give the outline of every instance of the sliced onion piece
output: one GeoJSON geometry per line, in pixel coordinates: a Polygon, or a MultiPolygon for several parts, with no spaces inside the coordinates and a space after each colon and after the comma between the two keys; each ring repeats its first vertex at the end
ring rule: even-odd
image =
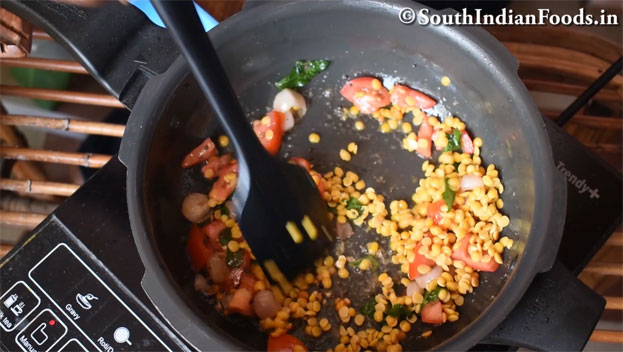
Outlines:
{"type": "Polygon", "coordinates": [[[416,283],[422,288],[426,287],[429,282],[433,280],[436,280],[442,273],[442,268],[438,266],[436,266],[431,269],[431,271],[424,275],[421,275],[415,278],[416,283]]]}
{"type": "Polygon", "coordinates": [[[211,257],[208,261],[208,271],[212,280],[216,283],[222,283],[226,281],[228,277],[229,273],[229,269],[226,263],[225,258],[225,253],[217,253],[211,257]]]}
{"type": "Polygon", "coordinates": [[[337,222],[336,228],[336,232],[338,237],[343,240],[350,238],[354,233],[354,232],[351,225],[348,221],[344,223],[341,223],[337,222]]]}
{"type": "Polygon", "coordinates": [[[195,276],[194,285],[195,289],[205,295],[209,295],[213,293],[209,285],[207,280],[204,276],[200,274],[196,274],[195,276]]]}
{"type": "Polygon", "coordinates": [[[294,127],[294,122],[295,124],[294,118],[289,109],[288,111],[284,112],[284,123],[283,128],[285,132],[289,131],[290,130],[294,127]]]}
{"type": "Polygon", "coordinates": [[[281,307],[275,298],[271,290],[264,290],[257,293],[253,299],[253,308],[256,314],[260,319],[271,318],[275,316],[281,307]]]}
{"type": "Polygon", "coordinates": [[[421,289],[417,282],[416,281],[412,281],[407,285],[406,292],[407,296],[411,297],[414,293],[417,293],[421,291],[421,289]]]}
{"type": "Polygon", "coordinates": [[[466,175],[461,178],[461,191],[469,191],[474,189],[475,188],[479,187],[483,187],[483,184],[482,177],[478,175],[466,175]]]}
{"type": "Polygon", "coordinates": [[[209,198],[207,195],[200,193],[189,193],[184,199],[182,205],[182,213],[186,219],[193,223],[199,223],[204,221],[209,217],[211,208],[209,206],[209,198]]]}
{"type": "Polygon", "coordinates": [[[296,114],[298,118],[302,118],[305,114],[307,109],[305,100],[303,96],[297,92],[291,89],[286,88],[277,93],[274,99],[273,104],[273,109],[284,113],[291,110],[296,114]]]}

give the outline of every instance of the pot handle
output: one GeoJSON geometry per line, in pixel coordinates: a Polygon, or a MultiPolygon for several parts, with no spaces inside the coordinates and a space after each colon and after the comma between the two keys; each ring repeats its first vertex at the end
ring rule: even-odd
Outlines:
{"type": "Polygon", "coordinates": [[[565,267],[561,262],[557,260],[550,271],[538,274],[524,296],[502,323],[482,342],[483,344],[504,345],[523,347],[533,350],[550,351],[578,351],[582,350],[589,338],[603,311],[605,304],[605,299],[586,286],[565,267]]]}
{"type": "Polygon", "coordinates": [[[114,1],[105,1],[102,5],[95,7],[85,7],[45,0],[32,0],[26,1],[2,0],[0,6],[10,11],[45,31],[70,52],[107,91],[131,109],[144,85],[150,77],[165,71],[177,56],[177,50],[166,30],[155,25],[139,10],[133,6],[114,1]]]}

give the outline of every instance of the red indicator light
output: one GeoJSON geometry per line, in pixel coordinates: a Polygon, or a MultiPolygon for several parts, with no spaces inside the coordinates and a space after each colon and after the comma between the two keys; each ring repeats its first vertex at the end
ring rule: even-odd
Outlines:
{"type": "Polygon", "coordinates": [[[55,320],[50,320],[49,323],[50,327],[51,326],[55,325],[55,320]]]}

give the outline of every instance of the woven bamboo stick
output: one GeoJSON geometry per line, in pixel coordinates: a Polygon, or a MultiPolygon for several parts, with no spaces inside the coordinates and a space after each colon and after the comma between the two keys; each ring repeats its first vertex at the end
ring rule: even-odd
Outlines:
{"type": "Polygon", "coordinates": [[[65,119],[42,117],[19,115],[0,115],[0,122],[2,125],[21,126],[38,127],[52,129],[65,130],[80,133],[118,137],[122,137],[125,127],[125,125],[108,123],[85,121],[65,118],[65,119]]]}
{"type": "Polygon", "coordinates": [[[0,197],[0,210],[15,212],[42,214],[48,214],[55,210],[59,204],[59,200],[44,200],[24,197],[12,192],[7,192],[0,197]]]}
{"type": "MultiPolygon", "coordinates": [[[[574,96],[575,97],[581,94],[585,89],[585,87],[578,85],[541,80],[529,79],[523,79],[524,83],[529,90],[562,94],[574,96]]],[[[621,98],[619,93],[613,89],[603,89],[598,93],[597,93],[593,99],[600,101],[619,102],[621,98]]]]}
{"type": "Polygon", "coordinates": [[[0,224],[5,224],[27,228],[31,229],[35,227],[45,219],[47,215],[30,213],[14,212],[0,210],[0,224]]]}
{"type": "Polygon", "coordinates": [[[590,337],[590,341],[598,342],[617,343],[623,343],[623,331],[598,330],[594,330],[592,335],[590,337]]]}
{"type": "Polygon", "coordinates": [[[5,85],[0,85],[0,94],[12,96],[16,96],[39,99],[79,104],[104,106],[122,108],[125,106],[112,96],[104,94],[89,93],[70,91],[56,90],[37,88],[28,88],[5,85]]]}
{"type": "Polygon", "coordinates": [[[0,151],[0,156],[9,159],[26,160],[73,165],[95,168],[99,168],[105,165],[110,160],[111,156],[107,155],[86,153],[72,153],[55,151],[21,148],[3,147],[0,151]]]}
{"type": "Polygon", "coordinates": [[[44,194],[64,196],[71,196],[79,187],[79,185],[73,184],[51,182],[43,181],[21,180],[2,178],[0,181],[0,189],[9,191],[30,193],[39,194],[44,194]]]}
{"type": "Polygon", "coordinates": [[[597,263],[592,263],[584,269],[584,273],[585,272],[593,273],[602,275],[623,276],[623,265],[616,263],[605,263],[595,262],[597,263]]]}
{"type": "Polygon", "coordinates": [[[83,74],[88,74],[85,68],[75,61],[65,60],[59,60],[27,57],[25,58],[8,58],[0,60],[0,64],[8,66],[38,69],[83,74]]]}
{"type": "Polygon", "coordinates": [[[623,297],[619,297],[607,296],[605,297],[606,301],[606,304],[605,309],[610,310],[623,310],[623,297]]]}

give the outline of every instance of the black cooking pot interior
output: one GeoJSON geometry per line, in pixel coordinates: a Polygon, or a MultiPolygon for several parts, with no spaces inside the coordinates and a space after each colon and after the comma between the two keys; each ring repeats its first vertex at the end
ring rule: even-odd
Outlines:
{"type": "MultiPolygon", "coordinates": [[[[441,105],[432,113],[440,117],[457,116],[465,121],[472,135],[483,138],[482,160],[499,168],[505,188],[503,212],[511,218],[511,225],[502,233],[516,240],[513,249],[505,251],[504,264],[494,273],[482,273],[480,287],[467,296],[458,321],[434,328],[433,336],[425,340],[412,333],[403,344],[408,351],[452,346],[441,343],[476,343],[469,339],[461,341],[461,333],[474,333],[482,338],[494,322],[486,322],[485,313],[498,322],[526,288],[534,274],[537,258],[544,241],[547,212],[552,201],[546,189],[551,162],[551,152],[537,121],[536,111],[525,89],[516,76],[514,63],[491,51],[491,44],[499,51],[499,45],[482,32],[452,28],[400,24],[396,9],[377,3],[331,3],[304,2],[277,8],[267,17],[256,17],[251,21],[241,21],[235,16],[210,32],[222,61],[250,119],[258,119],[268,112],[277,90],[272,83],[287,74],[297,59],[326,58],[332,60],[329,68],[301,91],[310,105],[307,114],[283,143],[282,156],[305,156],[323,172],[337,165],[356,172],[372,187],[390,199],[409,200],[421,176],[422,159],[400,148],[403,132],[379,133],[377,122],[366,116],[361,116],[367,127],[359,133],[353,129],[354,120],[342,120],[340,109],[349,105],[338,93],[346,79],[362,75],[376,75],[390,85],[394,82],[405,83],[434,97],[441,105]],[[349,164],[339,160],[338,151],[352,141],[359,145],[359,152],[349,164]],[[319,132],[322,143],[311,145],[306,141],[310,132],[319,132]],[[444,75],[452,80],[447,88],[439,82],[444,75]],[[495,300],[504,296],[506,301],[495,300]]],[[[183,156],[206,137],[221,134],[200,92],[186,70],[176,69],[165,82],[171,93],[151,102],[163,106],[151,136],[146,136],[147,153],[138,157],[141,180],[136,181],[144,196],[139,204],[145,211],[144,225],[169,279],[186,302],[213,329],[253,350],[265,350],[266,336],[250,322],[225,319],[214,309],[214,303],[194,291],[192,270],[186,255],[185,238],[190,225],[180,213],[181,202],[188,192],[208,192],[210,187],[197,168],[185,170],[179,166],[183,156]]],[[[359,230],[346,250],[378,236],[359,230]]],[[[373,282],[364,276],[362,281],[373,282]]]]}

